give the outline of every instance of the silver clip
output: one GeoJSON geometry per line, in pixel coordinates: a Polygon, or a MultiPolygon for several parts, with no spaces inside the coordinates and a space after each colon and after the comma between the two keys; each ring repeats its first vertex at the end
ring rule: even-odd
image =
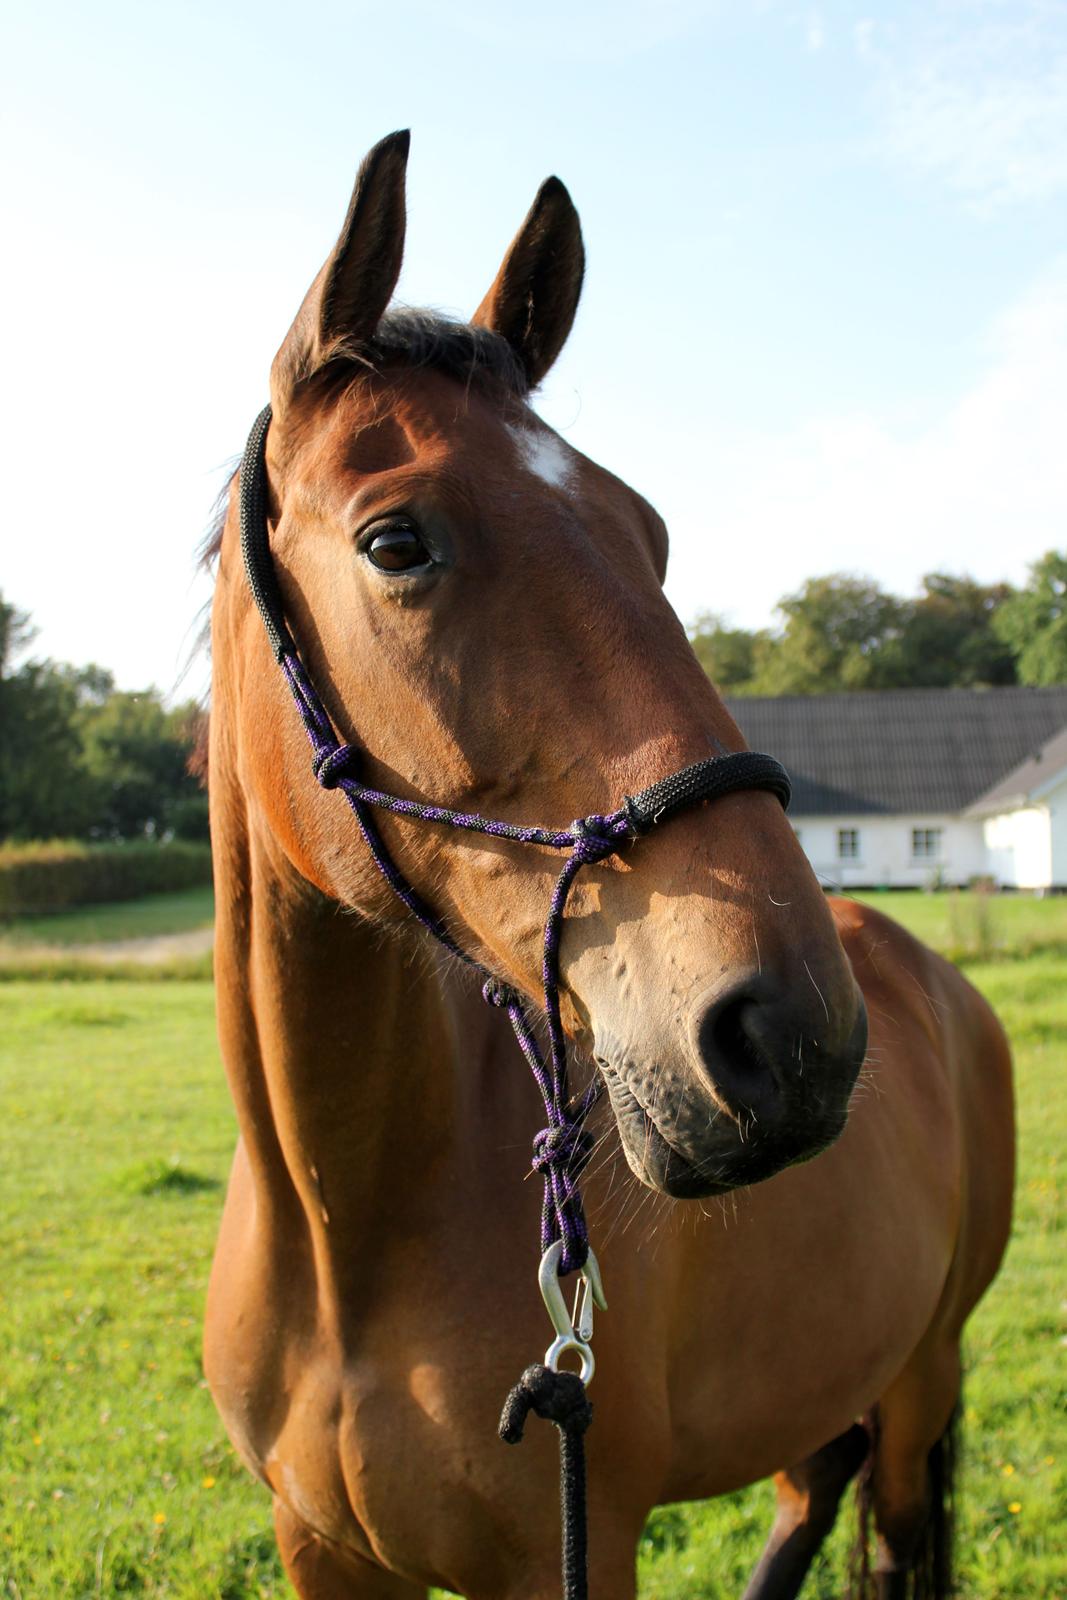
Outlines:
{"type": "Polygon", "coordinates": [[[564,1248],[562,1241],[555,1241],[543,1254],[538,1273],[539,1286],[556,1336],[546,1352],[543,1364],[557,1372],[562,1357],[571,1350],[579,1357],[581,1364],[580,1378],[587,1385],[591,1380],[596,1367],[590,1343],[593,1332],[593,1306],[607,1310],[598,1263],[591,1248],[580,1272],[575,1301],[576,1325],[574,1315],[567,1311],[558,1271],[564,1248]]]}

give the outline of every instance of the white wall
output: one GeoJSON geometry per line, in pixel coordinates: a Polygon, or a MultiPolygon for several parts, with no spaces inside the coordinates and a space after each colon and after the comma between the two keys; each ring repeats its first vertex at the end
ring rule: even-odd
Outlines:
{"type": "MultiPolygon", "coordinates": [[[[895,816],[837,816],[831,817],[797,816],[791,819],[809,861],[825,886],[927,888],[936,879],[950,885],[965,885],[972,877],[989,872],[982,822],[935,814],[903,814],[895,816]],[[941,828],[941,853],[936,859],[912,857],[912,828],[941,828]],[[859,857],[843,860],[838,854],[838,830],[855,827],[859,834],[859,857]]],[[[1067,791],[1064,798],[1065,851],[1067,855],[1067,791]]]]}
{"type": "Polygon", "coordinates": [[[1051,884],[1058,888],[1067,888],[1067,778],[1041,797],[1048,808],[1050,825],[1051,884]]]}
{"type": "Polygon", "coordinates": [[[1029,889],[1047,888],[1052,882],[1052,849],[1049,811],[1043,804],[985,818],[982,826],[990,873],[1001,886],[1029,889]]]}

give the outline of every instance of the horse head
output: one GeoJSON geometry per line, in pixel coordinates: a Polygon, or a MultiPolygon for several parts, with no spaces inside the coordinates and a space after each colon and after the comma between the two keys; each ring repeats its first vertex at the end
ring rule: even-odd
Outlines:
{"type": "MultiPolygon", "coordinates": [[[[746,748],[662,592],[668,535],[655,510],[626,484],[572,448],[531,410],[530,397],[561,349],[576,313],[585,262],[578,216],[562,183],[546,181],[469,325],[389,307],[402,262],[407,135],[391,135],[362,164],[340,238],[309,292],[273,364],[266,461],[271,551],[291,627],[338,730],[364,753],[362,778],[393,794],[513,821],[564,827],[696,761],[746,748]]],[[[756,1181],[819,1151],[840,1133],[866,1042],[866,1016],[821,891],[776,798],[747,790],[692,809],[580,874],[568,905],[561,946],[563,1025],[604,1076],[629,1166],[645,1183],[678,1196],[706,1195],[756,1181]]],[[[276,672],[231,539],[224,541],[215,622],[217,648],[227,648],[236,769],[255,825],[279,860],[325,896],[380,924],[401,926],[405,915],[371,862],[346,807],[312,782],[303,732],[276,672]]],[[[463,949],[523,994],[539,995],[543,918],[559,863],[550,852],[386,816],[380,826],[390,852],[463,949]]]]}

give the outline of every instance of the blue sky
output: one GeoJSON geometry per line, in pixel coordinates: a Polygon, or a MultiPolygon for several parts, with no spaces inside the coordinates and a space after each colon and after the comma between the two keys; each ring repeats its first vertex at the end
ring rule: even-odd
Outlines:
{"type": "Polygon", "coordinates": [[[635,483],[665,514],[673,537],[669,593],[684,619],[711,609],[749,626],[770,622],[776,599],[818,572],[855,570],[906,593],[932,568],[1020,580],[1029,561],[1067,539],[1067,4],[1030,0],[878,5],[544,0],[535,9],[465,0],[453,4],[195,3],[161,8],[99,0],[92,6],[42,3],[15,11],[4,50],[6,379],[2,403],[6,504],[0,587],[39,624],[38,653],[111,666],[124,686],[173,688],[206,587],[193,576],[192,553],[220,481],[265,396],[269,361],[340,224],[357,160],[382,133],[411,126],[408,251],[399,297],[467,315],[478,302],[542,177],[554,171],[568,184],[582,215],[590,264],[576,330],[538,405],[571,442],[635,483]]]}

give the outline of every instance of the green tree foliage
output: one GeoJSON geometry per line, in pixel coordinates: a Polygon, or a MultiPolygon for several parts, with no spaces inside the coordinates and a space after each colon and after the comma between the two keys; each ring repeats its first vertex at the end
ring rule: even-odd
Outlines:
{"type": "Polygon", "coordinates": [[[175,804],[195,798],[198,786],[188,772],[189,746],[185,728],[187,709],[168,713],[156,692],[134,693],[113,691],[99,703],[83,708],[79,717],[83,766],[95,794],[94,830],[104,837],[122,839],[169,832],[175,804]]]}
{"type": "Polygon", "coordinates": [[[28,614],[7,603],[0,592],[0,682],[6,680],[16,658],[29,646],[36,634],[28,614]]]}
{"type": "Polygon", "coordinates": [[[1067,552],[1049,551],[1031,567],[1026,585],[999,608],[995,622],[996,633],[1014,655],[1019,681],[1031,685],[1047,685],[1067,682],[1067,552]]]}
{"type": "Polygon", "coordinates": [[[68,838],[123,839],[176,835],[191,839],[207,838],[206,799],[187,768],[196,733],[197,710],[193,705],[167,710],[155,689],[137,695],[116,690],[111,674],[96,665],[78,668],[32,659],[16,664],[35,636],[27,616],[0,598],[0,839],[68,838]]]}
{"type": "MultiPolygon", "coordinates": [[[[843,573],[813,579],[780,603],[781,627],[775,632],[731,628],[719,617],[703,615],[690,631],[694,649],[714,683],[731,694],[815,694],[871,689],[1003,685],[1020,681],[1017,643],[1004,632],[1001,618],[1016,599],[1015,592],[1008,584],[981,585],[969,578],[935,573],[925,576],[920,595],[912,601],[893,596],[869,580],[843,573]]],[[[1065,621],[1061,648],[1065,652],[1058,677],[1021,681],[1067,681],[1067,625],[1065,621]]]]}
{"type": "Polygon", "coordinates": [[[884,665],[888,651],[899,639],[908,614],[904,604],[867,580],[842,573],[809,580],[798,593],[781,600],[779,608],[785,625],[773,649],[769,650],[756,682],[756,692],[764,694],[804,694],[886,687],[884,665]]]}
{"type": "Polygon", "coordinates": [[[690,638],[697,657],[708,676],[721,690],[729,692],[746,692],[757,671],[761,646],[767,639],[766,634],[756,634],[743,629],[729,627],[721,617],[711,613],[702,613],[690,631],[690,638]]]}
{"type": "Polygon", "coordinates": [[[73,724],[77,707],[76,693],[64,673],[50,662],[29,661],[3,679],[0,715],[3,731],[0,758],[0,838],[85,837],[93,822],[93,799],[80,762],[80,751],[73,724]]]}
{"type": "Polygon", "coordinates": [[[886,666],[894,687],[944,687],[1009,685],[1017,681],[1015,656],[996,629],[996,616],[1015,593],[1009,584],[980,585],[970,578],[934,573],[923,578],[923,592],[910,608],[895,651],[890,651],[886,666]]]}

